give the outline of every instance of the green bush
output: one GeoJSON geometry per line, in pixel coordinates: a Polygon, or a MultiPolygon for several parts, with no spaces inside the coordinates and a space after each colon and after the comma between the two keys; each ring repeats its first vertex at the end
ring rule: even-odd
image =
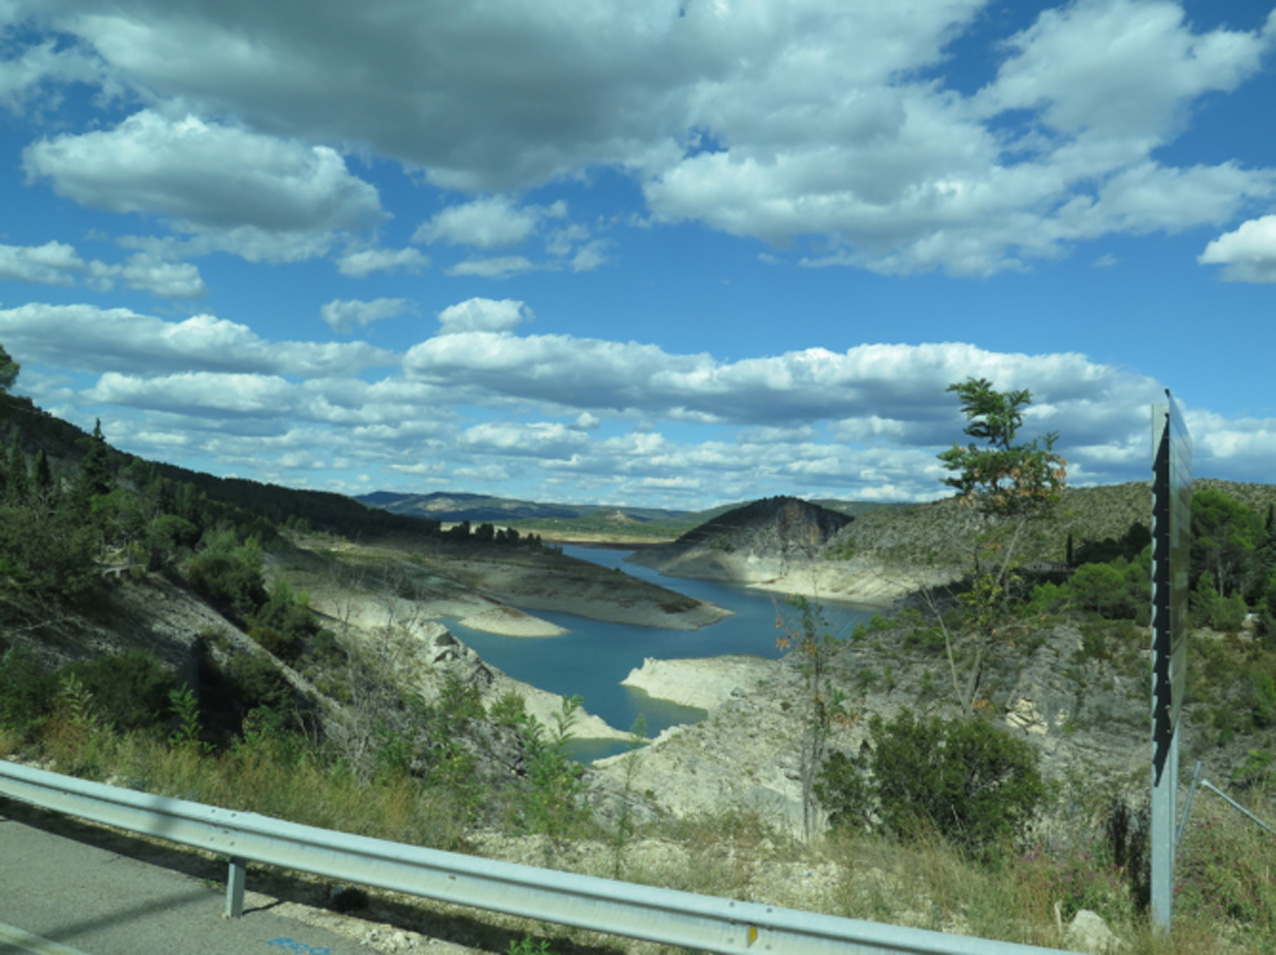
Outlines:
{"type": "Polygon", "coordinates": [[[51,711],[57,687],[57,678],[37,663],[26,644],[16,644],[0,655],[0,724],[26,738],[43,723],[51,711]]]}
{"type": "Polygon", "coordinates": [[[59,671],[60,675],[74,675],[91,697],[94,715],[105,723],[122,732],[155,727],[166,722],[170,714],[169,693],[175,688],[173,678],[154,655],[142,650],[131,649],[125,651],[71,664],[59,671]]]}
{"type": "Polygon", "coordinates": [[[236,545],[235,532],[227,530],[213,535],[204,549],[189,561],[187,571],[191,584],[200,594],[239,621],[245,620],[268,600],[262,576],[263,563],[260,545],[255,538],[250,537],[241,545],[236,545]]]}
{"type": "Polygon", "coordinates": [[[1214,600],[1210,610],[1209,619],[1210,626],[1216,630],[1229,633],[1234,633],[1240,630],[1249,611],[1243,598],[1238,592],[1226,598],[1220,597],[1214,600]]]}
{"type": "Polygon", "coordinates": [[[100,541],[95,530],[68,510],[45,513],[26,507],[0,507],[0,577],[7,576],[23,591],[39,598],[57,601],[74,600],[89,591],[97,577],[95,557],[100,541]]]}
{"type": "Polygon", "coordinates": [[[269,659],[260,655],[240,653],[233,658],[230,669],[230,677],[240,706],[245,712],[260,708],[266,708],[283,711],[292,701],[293,695],[292,688],[269,659]]]}
{"type": "Polygon", "coordinates": [[[870,722],[871,752],[857,757],[831,756],[817,780],[816,793],[835,826],[878,826],[905,839],[930,829],[938,832],[960,849],[975,855],[984,854],[1030,821],[1045,793],[1036,752],[1029,744],[978,718],[945,721],[936,716],[919,718],[905,708],[889,724],[876,715],[870,722]]]}
{"type": "Polygon", "coordinates": [[[1086,564],[1076,571],[1069,583],[1077,603],[1081,608],[1098,612],[1101,616],[1110,617],[1121,615],[1126,606],[1126,593],[1122,571],[1111,564],[1086,564]]]}
{"type": "Polygon", "coordinates": [[[520,726],[526,716],[526,704],[523,696],[512,690],[499,697],[492,705],[488,714],[490,719],[499,725],[509,727],[515,727],[520,726]]]}
{"type": "Polygon", "coordinates": [[[1270,672],[1257,669],[1248,669],[1243,677],[1241,693],[1243,702],[1255,727],[1261,729],[1266,729],[1276,726],[1276,682],[1270,672]]]}
{"type": "Polygon", "coordinates": [[[581,696],[562,697],[560,713],[554,715],[554,725],[548,730],[532,716],[525,716],[520,734],[526,757],[526,780],[521,792],[522,802],[522,822],[528,830],[557,838],[564,837],[587,823],[590,817],[590,810],[585,798],[584,767],[569,757],[566,746],[572,737],[573,727],[583,703],[581,696]]]}
{"type": "Polygon", "coordinates": [[[438,711],[450,721],[465,719],[483,719],[487,716],[481,700],[481,693],[476,683],[464,681],[454,673],[449,673],[445,677],[438,701],[438,711]]]}

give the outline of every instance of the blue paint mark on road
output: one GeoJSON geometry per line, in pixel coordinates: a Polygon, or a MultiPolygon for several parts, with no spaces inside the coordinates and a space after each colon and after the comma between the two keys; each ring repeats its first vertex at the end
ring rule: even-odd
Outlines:
{"type": "Polygon", "coordinates": [[[268,946],[272,946],[279,947],[287,951],[304,953],[304,955],[329,955],[330,949],[326,947],[313,947],[289,938],[280,937],[272,940],[267,943],[268,946]]]}

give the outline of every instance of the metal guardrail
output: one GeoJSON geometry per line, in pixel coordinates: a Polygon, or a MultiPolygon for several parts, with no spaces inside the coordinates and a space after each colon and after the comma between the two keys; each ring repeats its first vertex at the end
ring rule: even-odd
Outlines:
{"type": "Polygon", "coordinates": [[[254,861],[437,900],[606,933],[726,955],[1031,955],[1059,950],[952,935],[707,896],[467,856],[296,824],[263,816],[104,785],[0,760],[0,794],[48,809],[229,856],[227,916],[241,915],[246,861],[254,861]]]}

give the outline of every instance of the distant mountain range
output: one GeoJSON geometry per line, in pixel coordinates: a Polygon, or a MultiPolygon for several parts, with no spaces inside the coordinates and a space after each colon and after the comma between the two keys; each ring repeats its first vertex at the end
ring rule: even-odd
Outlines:
{"type": "Polygon", "coordinates": [[[679,520],[690,512],[659,509],[549,503],[503,498],[471,493],[441,492],[426,494],[410,494],[379,491],[356,497],[360,502],[396,513],[431,518],[448,522],[471,521],[502,521],[536,519],[579,519],[607,513],[615,514],[622,520],[645,522],[656,520],[679,520]]]}
{"type": "MultiPolygon", "coordinates": [[[[521,500],[469,493],[443,492],[416,494],[378,491],[355,498],[361,503],[402,515],[428,518],[452,523],[464,521],[476,522],[513,523],[530,530],[632,533],[640,536],[673,537],[744,505],[738,502],[698,511],[607,505],[570,504],[521,500]]],[[[821,500],[812,503],[854,517],[887,505],[874,502],[821,500]]]]}

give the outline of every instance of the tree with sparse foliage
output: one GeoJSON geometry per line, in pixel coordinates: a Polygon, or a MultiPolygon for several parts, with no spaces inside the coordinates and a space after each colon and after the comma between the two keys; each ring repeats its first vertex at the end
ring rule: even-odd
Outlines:
{"type": "Polygon", "coordinates": [[[1029,390],[998,392],[987,379],[971,377],[946,389],[957,394],[967,425],[963,432],[973,440],[964,446],[957,443],[937,456],[951,474],[943,483],[955,489],[963,502],[980,510],[988,525],[976,546],[969,589],[960,596],[965,609],[965,622],[960,633],[952,633],[939,615],[939,623],[944,634],[954,693],[964,710],[973,711],[988,654],[1011,625],[1011,600],[1020,578],[1016,575],[1018,543],[1028,522],[1045,516],[1058,500],[1066,484],[1066,461],[1053,450],[1058,435],[1052,432],[1026,442],[1018,440],[1018,432],[1032,397],[1029,390]],[[963,680],[959,675],[959,649],[966,673],[963,680]]]}

